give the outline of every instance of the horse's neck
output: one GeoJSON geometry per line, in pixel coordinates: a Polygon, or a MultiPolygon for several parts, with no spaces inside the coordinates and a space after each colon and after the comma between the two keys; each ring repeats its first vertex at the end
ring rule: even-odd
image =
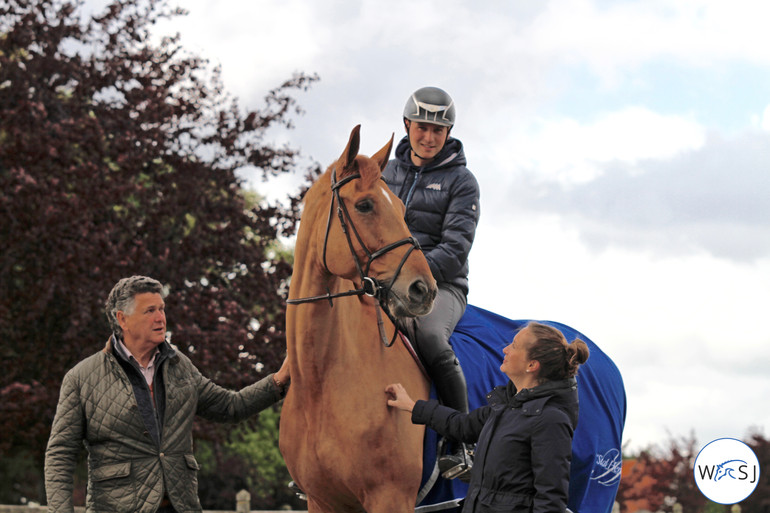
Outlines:
{"type": "MultiPolygon", "coordinates": [[[[329,299],[323,299],[310,303],[294,306],[293,313],[287,318],[288,344],[293,346],[301,362],[296,362],[306,369],[312,361],[312,368],[321,374],[329,371],[332,366],[347,359],[350,354],[358,351],[362,341],[373,335],[377,329],[376,316],[371,306],[365,306],[358,295],[329,299]],[[355,330],[351,329],[352,325],[361,326],[355,330]]],[[[355,283],[324,273],[316,262],[295,262],[295,269],[301,270],[292,277],[290,297],[303,298],[346,292],[355,288],[355,283]]]]}

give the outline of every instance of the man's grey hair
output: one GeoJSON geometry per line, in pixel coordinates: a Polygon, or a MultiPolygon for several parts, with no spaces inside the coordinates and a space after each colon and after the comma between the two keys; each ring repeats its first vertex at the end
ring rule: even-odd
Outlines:
{"type": "Polygon", "coordinates": [[[105,303],[105,312],[113,332],[118,336],[122,336],[122,330],[117,319],[117,312],[122,311],[130,315],[133,311],[135,307],[135,296],[144,293],[157,293],[163,295],[163,285],[158,281],[150,277],[137,275],[121,279],[112,289],[105,303]]]}

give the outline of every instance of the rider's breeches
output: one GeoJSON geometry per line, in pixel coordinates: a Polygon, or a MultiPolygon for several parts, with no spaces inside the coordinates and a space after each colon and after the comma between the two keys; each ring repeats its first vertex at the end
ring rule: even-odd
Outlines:
{"type": "Polygon", "coordinates": [[[449,342],[449,337],[465,311],[467,300],[461,289],[449,284],[439,284],[437,296],[431,313],[426,316],[416,318],[406,331],[415,344],[431,379],[435,383],[438,394],[443,404],[462,412],[468,412],[467,386],[462,369],[449,342]]]}

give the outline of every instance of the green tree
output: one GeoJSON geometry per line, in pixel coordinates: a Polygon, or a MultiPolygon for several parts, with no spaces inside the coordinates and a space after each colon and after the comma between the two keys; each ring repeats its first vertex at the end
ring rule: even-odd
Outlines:
{"type": "MultiPolygon", "coordinates": [[[[216,465],[203,465],[201,476],[205,482],[201,487],[201,496],[217,492],[222,488],[229,488],[233,494],[243,488],[251,490],[251,505],[253,509],[276,509],[285,505],[290,505],[297,509],[306,509],[307,504],[296,497],[295,493],[288,488],[287,484],[291,479],[278,448],[278,430],[280,411],[278,407],[261,412],[259,425],[255,427],[242,424],[231,431],[227,442],[218,458],[239,469],[239,479],[226,481],[218,479],[216,465]]],[[[202,461],[209,462],[217,459],[210,444],[200,446],[199,452],[202,461]]]]}
{"type": "MultiPolygon", "coordinates": [[[[184,51],[177,35],[155,42],[149,36],[152,25],[160,18],[184,14],[167,6],[166,0],[116,0],[92,18],[81,15],[82,2],[59,0],[6,0],[0,4],[0,247],[0,433],[0,460],[7,462],[22,453],[41,464],[63,374],[77,362],[102,347],[109,333],[101,305],[116,280],[136,273],[156,277],[170,289],[167,304],[172,340],[202,371],[224,386],[240,388],[279,366],[284,354],[284,292],[292,267],[274,247],[278,235],[292,236],[298,217],[298,195],[287,204],[264,205],[248,200],[236,171],[249,165],[270,176],[295,170],[297,150],[265,143],[265,131],[276,125],[291,126],[291,117],[301,112],[292,95],[309,87],[317,78],[300,73],[267,94],[261,110],[245,111],[223,90],[218,71],[205,60],[184,51]]],[[[195,434],[221,446],[227,429],[201,422],[195,434]]],[[[210,506],[233,506],[230,497],[210,506]]]]}

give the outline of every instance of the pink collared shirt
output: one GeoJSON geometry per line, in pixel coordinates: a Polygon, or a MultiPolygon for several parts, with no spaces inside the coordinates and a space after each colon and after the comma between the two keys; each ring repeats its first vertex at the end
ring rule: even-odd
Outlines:
{"type": "Polygon", "coordinates": [[[157,347],[153,354],[147,367],[143,367],[123,343],[122,339],[116,337],[117,341],[125,355],[128,355],[129,360],[135,360],[151,391],[152,391],[154,376],[156,369],[155,362],[160,351],[157,347]]]}

